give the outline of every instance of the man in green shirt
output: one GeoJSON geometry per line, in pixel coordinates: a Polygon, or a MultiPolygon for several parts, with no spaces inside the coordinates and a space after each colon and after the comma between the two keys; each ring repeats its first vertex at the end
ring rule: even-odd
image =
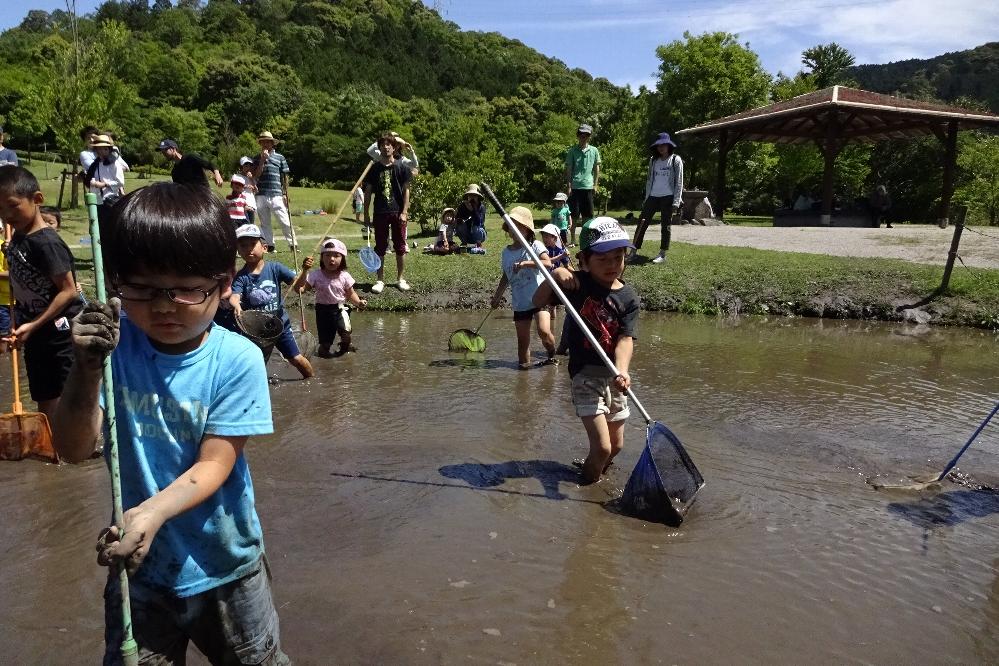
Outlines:
{"type": "Polygon", "coordinates": [[[594,192],[598,183],[601,160],[599,151],[595,146],[589,145],[592,129],[589,124],[581,124],[577,131],[578,144],[569,148],[566,155],[566,167],[565,176],[569,192],[568,203],[573,222],[570,226],[570,247],[575,246],[575,223],[584,224],[594,217],[594,192]]]}

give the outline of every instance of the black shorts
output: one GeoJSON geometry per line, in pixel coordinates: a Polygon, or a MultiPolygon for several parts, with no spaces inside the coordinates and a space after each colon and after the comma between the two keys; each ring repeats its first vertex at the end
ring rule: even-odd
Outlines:
{"type": "Polygon", "coordinates": [[[593,218],[594,214],[594,190],[574,189],[570,193],[568,199],[568,205],[576,228],[580,227],[586,222],[593,218]]]}
{"type": "Polygon", "coordinates": [[[533,309],[518,311],[514,311],[513,316],[513,320],[516,321],[531,320],[534,316],[534,315],[540,311],[540,308],[531,308],[533,309]]]}
{"type": "Polygon", "coordinates": [[[71,334],[69,330],[57,330],[51,322],[40,330],[35,332],[24,345],[24,356],[30,396],[34,401],[39,402],[60,398],[66,380],[74,361],[71,334]]]}

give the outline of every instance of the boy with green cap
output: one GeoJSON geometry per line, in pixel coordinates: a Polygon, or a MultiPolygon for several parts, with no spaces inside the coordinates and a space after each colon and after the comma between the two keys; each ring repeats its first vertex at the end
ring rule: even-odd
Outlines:
{"type": "MultiPolygon", "coordinates": [[[[572,382],[572,398],[577,414],[581,419],[589,440],[589,453],[582,465],[583,480],[588,483],[597,482],[623,446],[624,424],[630,414],[625,393],[631,384],[629,370],[636,338],[640,299],[634,289],[620,280],[624,271],[626,251],[632,247],[628,235],[612,217],[597,217],[583,226],[580,236],[580,266],[586,270],[555,269],[553,275],[568,298],[606,354],[616,365],[619,374],[613,375],[581,329],[575,325],[568,331],[569,371],[572,382]]],[[[537,288],[533,301],[536,308],[558,303],[550,284],[544,282],[537,288]]]]}

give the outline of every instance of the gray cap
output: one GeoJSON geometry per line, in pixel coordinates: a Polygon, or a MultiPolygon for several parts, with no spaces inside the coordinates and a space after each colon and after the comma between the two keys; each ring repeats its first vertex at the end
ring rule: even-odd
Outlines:
{"type": "Polygon", "coordinates": [[[588,124],[583,123],[579,126],[577,130],[577,134],[578,133],[592,134],[593,132],[592,127],[588,124]]]}

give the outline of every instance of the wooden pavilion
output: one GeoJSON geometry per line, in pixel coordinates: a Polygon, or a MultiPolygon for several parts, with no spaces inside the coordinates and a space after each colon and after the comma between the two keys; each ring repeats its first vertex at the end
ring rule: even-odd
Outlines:
{"type": "Polygon", "coordinates": [[[935,135],[944,146],[944,170],[939,224],[946,227],[954,185],[958,131],[986,127],[999,128],[999,115],[950,106],[918,101],[840,86],[834,86],[776,103],[728,116],[676,132],[676,136],[717,135],[719,152],[716,188],[719,216],[723,215],[725,200],[725,172],[728,151],[738,142],[744,140],[788,144],[816,143],[824,157],[824,173],[820,224],[832,224],[833,180],[835,159],[845,145],[851,142],[872,142],[935,135]]]}

